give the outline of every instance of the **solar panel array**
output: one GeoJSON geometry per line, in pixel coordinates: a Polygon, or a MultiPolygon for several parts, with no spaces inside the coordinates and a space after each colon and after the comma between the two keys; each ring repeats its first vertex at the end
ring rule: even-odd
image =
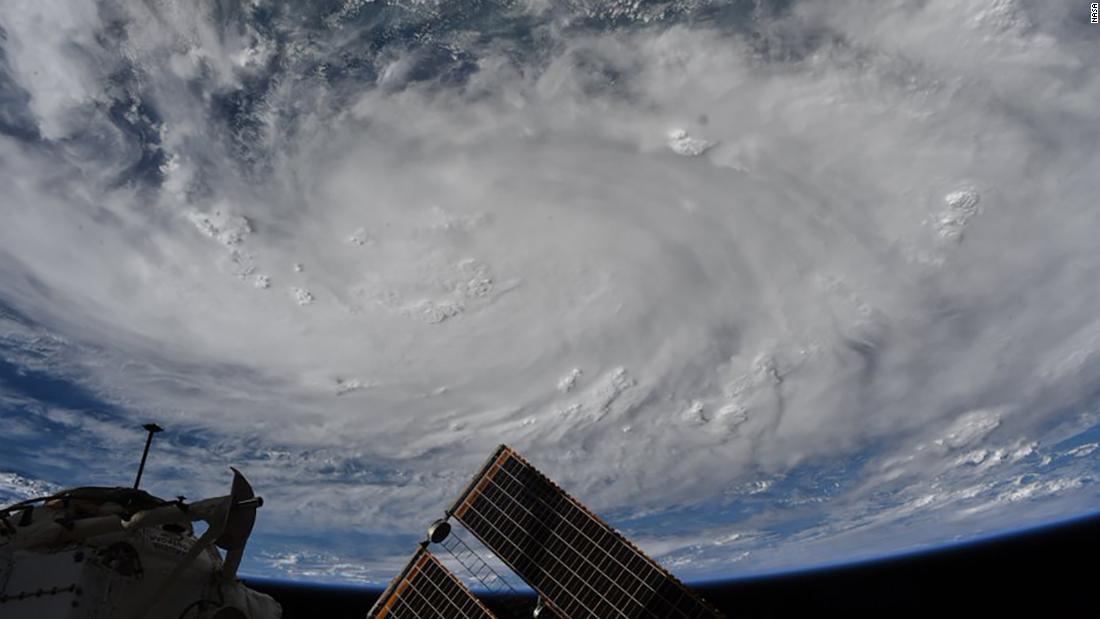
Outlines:
{"type": "Polygon", "coordinates": [[[558,615],[575,619],[688,619],[722,617],[720,613],[694,594],[674,577],[507,446],[501,445],[449,512],[536,591],[558,615]]]}
{"type": "Polygon", "coordinates": [[[368,613],[368,617],[374,619],[495,619],[494,615],[425,547],[421,546],[406,566],[390,585],[368,613]]]}

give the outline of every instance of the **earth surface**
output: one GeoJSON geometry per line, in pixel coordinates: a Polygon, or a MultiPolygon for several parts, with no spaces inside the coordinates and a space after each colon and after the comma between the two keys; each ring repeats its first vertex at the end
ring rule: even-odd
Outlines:
{"type": "Polygon", "coordinates": [[[5,0],[0,30],[0,504],[70,486],[131,483],[148,420],[162,424],[143,487],[164,497],[222,495],[237,465],[266,499],[242,572],[249,576],[384,584],[497,443],[507,442],[682,578],[695,582],[894,556],[1093,513],[1100,509],[1100,222],[1095,205],[1100,192],[1100,35],[1082,2],[1003,0],[753,2],[561,0],[133,1],[5,0]]]}

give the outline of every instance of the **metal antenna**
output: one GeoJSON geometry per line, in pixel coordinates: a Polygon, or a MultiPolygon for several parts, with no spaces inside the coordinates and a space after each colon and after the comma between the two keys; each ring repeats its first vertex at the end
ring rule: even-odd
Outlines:
{"type": "Polygon", "coordinates": [[[133,487],[135,489],[139,488],[140,483],[150,449],[154,434],[161,432],[164,429],[154,423],[144,424],[143,428],[148,432],[142,457],[133,487]]]}

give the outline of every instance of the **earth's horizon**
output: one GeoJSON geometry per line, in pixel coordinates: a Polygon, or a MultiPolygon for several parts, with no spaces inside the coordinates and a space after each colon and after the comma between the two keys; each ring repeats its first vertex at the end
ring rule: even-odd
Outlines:
{"type": "Polygon", "coordinates": [[[747,577],[896,556],[1100,513],[1100,222],[1094,205],[1100,192],[1100,33],[1083,2],[1056,1],[672,0],[370,0],[280,1],[10,0],[0,22],[0,504],[77,485],[130,485],[143,442],[141,423],[161,423],[142,487],[157,495],[223,495],[236,465],[266,499],[242,569],[245,576],[385,585],[494,446],[507,442],[685,582],[747,577]]]}

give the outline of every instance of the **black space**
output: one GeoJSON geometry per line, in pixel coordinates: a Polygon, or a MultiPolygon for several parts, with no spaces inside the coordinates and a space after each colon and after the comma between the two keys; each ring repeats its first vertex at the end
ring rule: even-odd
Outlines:
{"type": "MultiPolygon", "coordinates": [[[[730,617],[784,617],[823,610],[843,616],[923,615],[952,616],[972,613],[978,617],[1019,616],[1026,611],[1041,617],[1057,617],[1069,614],[1100,617],[1100,516],[984,542],[917,555],[851,566],[693,587],[730,617]]],[[[247,584],[275,596],[284,606],[285,619],[364,617],[380,591],[361,588],[297,585],[255,580],[247,584]]],[[[502,610],[502,599],[485,599],[501,619],[531,616],[502,610]]]]}

